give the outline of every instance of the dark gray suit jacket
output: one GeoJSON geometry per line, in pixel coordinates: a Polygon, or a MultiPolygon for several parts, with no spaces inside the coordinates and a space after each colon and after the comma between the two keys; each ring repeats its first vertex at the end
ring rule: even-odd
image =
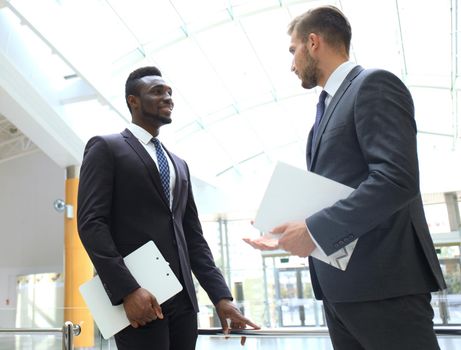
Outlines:
{"type": "Polygon", "coordinates": [[[309,259],[313,286],[317,298],[335,302],[376,300],[405,295],[424,293],[441,289],[446,287],[425,219],[419,186],[419,175],[416,142],[416,128],[412,98],[408,90],[396,76],[384,70],[365,70],[358,65],[348,75],[332,99],[321,121],[317,138],[310,154],[312,131],[309,137],[307,151],[307,161],[311,171],[356,189],[349,197],[307,218],[306,223],[315,239],[327,255],[339,250],[353,240],[360,238],[345,273],[315,259],[309,259]]]}
{"type": "Polygon", "coordinates": [[[90,257],[113,305],[122,303],[122,298],[140,286],[124,265],[123,257],[127,255],[150,240],[154,241],[187,292],[196,311],[198,311],[196,295],[191,273],[192,271],[215,305],[222,298],[232,299],[231,294],[219,270],[215,265],[210,249],[203,236],[192,192],[189,170],[185,162],[173,154],[168,152],[176,172],[176,181],[174,189],[172,211],[163,192],[158,170],[154,162],[135,136],[128,129],[119,134],[95,137],[89,140],[86,147],[80,173],[78,200],[78,229],[82,242],[90,257]]]}

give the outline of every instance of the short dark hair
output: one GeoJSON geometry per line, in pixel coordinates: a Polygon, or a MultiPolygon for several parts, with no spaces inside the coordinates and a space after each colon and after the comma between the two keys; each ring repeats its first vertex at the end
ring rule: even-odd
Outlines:
{"type": "Polygon", "coordinates": [[[157,67],[151,66],[142,67],[137,69],[130,73],[127,79],[125,86],[125,97],[128,108],[131,113],[131,108],[128,102],[128,96],[131,95],[138,96],[139,83],[139,79],[140,79],[146,76],[162,76],[161,72],[157,67]]]}
{"type": "Polygon", "coordinates": [[[326,42],[333,47],[339,48],[343,46],[346,50],[346,52],[349,56],[350,45],[352,34],[350,23],[343,13],[337,8],[333,6],[323,6],[308,10],[307,12],[293,19],[289,25],[288,34],[291,35],[294,33],[302,40],[306,40],[309,33],[321,34],[326,42]]]}

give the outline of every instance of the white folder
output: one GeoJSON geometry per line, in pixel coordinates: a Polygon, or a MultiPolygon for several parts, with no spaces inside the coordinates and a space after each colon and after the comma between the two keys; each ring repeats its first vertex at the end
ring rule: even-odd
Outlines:
{"type": "MultiPolygon", "coordinates": [[[[275,227],[291,221],[302,221],[322,209],[332,205],[339,200],[347,197],[354,189],[345,185],[311,172],[291,166],[282,162],[278,162],[275,168],[255,218],[254,226],[262,232],[267,233],[275,227]]],[[[349,261],[357,241],[356,239],[338,251],[328,256],[317,247],[311,254],[311,256],[339,269],[345,270],[349,261]]]]}
{"type": "MultiPolygon", "coordinates": [[[[160,304],[172,297],[182,290],[182,286],[153,241],[150,241],[125,257],[124,261],[133,276],[141,287],[146,289],[154,295],[160,304]]],[[[81,285],[79,289],[101,333],[106,340],[126,327],[130,324],[122,305],[113,306],[110,301],[98,275],[81,285]]]]}

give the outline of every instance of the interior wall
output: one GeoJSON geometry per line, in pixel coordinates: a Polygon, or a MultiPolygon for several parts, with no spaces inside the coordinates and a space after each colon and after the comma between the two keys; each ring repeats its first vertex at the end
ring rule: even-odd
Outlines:
{"type": "Polygon", "coordinates": [[[0,327],[9,327],[14,326],[14,311],[16,304],[16,284],[17,276],[29,274],[52,272],[62,273],[63,269],[64,243],[64,213],[57,212],[52,205],[56,199],[63,199],[65,192],[65,169],[60,168],[41,151],[18,158],[0,164],[0,236],[2,240],[0,247],[0,327]]]}

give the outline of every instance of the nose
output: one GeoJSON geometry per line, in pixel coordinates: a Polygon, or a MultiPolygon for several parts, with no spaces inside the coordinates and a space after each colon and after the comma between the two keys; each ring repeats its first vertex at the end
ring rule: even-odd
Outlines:
{"type": "Polygon", "coordinates": [[[295,72],[296,69],[295,66],[294,58],[293,58],[291,66],[291,71],[294,72],[295,72]]]}
{"type": "Polygon", "coordinates": [[[170,93],[166,92],[167,93],[163,94],[162,98],[163,102],[168,104],[172,106],[170,107],[174,107],[174,103],[172,97],[170,93]]]}
{"type": "Polygon", "coordinates": [[[162,96],[162,100],[166,102],[173,103],[172,97],[170,93],[169,92],[165,92],[162,96]]]}

